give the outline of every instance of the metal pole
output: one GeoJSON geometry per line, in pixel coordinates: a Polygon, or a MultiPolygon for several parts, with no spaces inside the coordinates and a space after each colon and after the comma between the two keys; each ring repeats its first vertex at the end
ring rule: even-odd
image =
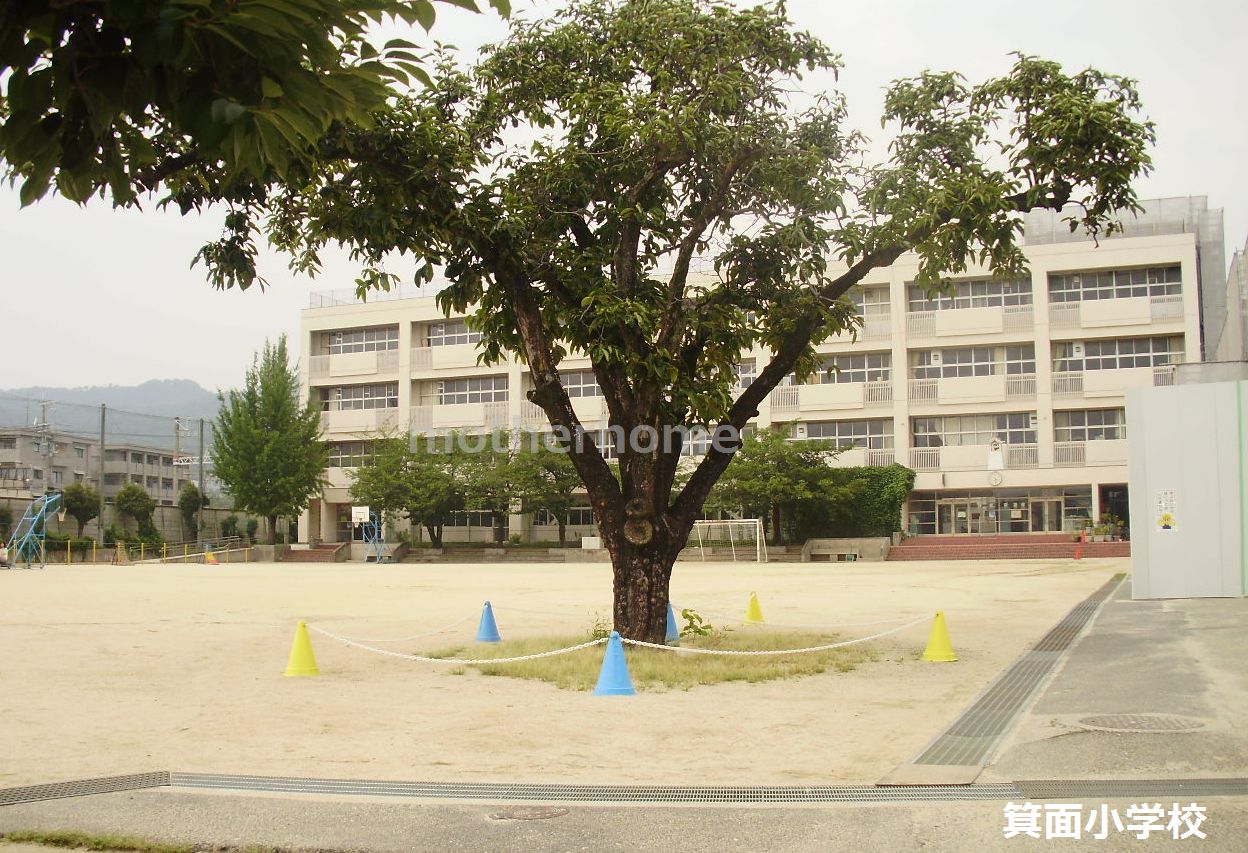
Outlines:
{"type": "MultiPolygon", "coordinates": [[[[202,501],[205,495],[205,464],[204,460],[205,454],[205,425],[203,417],[199,418],[199,450],[198,473],[198,487],[202,501]]],[[[196,517],[196,539],[197,543],[202,541],[202,536],[200,520],[202,513],[202,508],[196,517]]]]}
{"type": "Polygon", "coordinates": [[[100,436],[98,470],[98,488],[99,502],[97,524],[97,540],[102,543],[105,523],[105,503],[104,488],[105,472],[104,468],[106,431],[106,404],[100,404],[100,436]]]}

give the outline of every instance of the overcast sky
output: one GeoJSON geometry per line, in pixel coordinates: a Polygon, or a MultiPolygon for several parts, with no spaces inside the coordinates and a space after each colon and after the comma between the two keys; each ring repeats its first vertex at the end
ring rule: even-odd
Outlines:
{"type": "MultiPolygon", "coordinates": [[[[878,117],[884,87],[892,80],[927,68],[960,70],[973,80],[1004,72],[1015,50],[1059,60],[1070,69],[1091,65],[1138,79],[1147,113],[1158,125],[1154,173],[1138,184],[1141,197],[1207,195],[1211,206],[1225,209],[1227,256],[1248,236],[1248,180],[1244,144],[1248,137],[1248,100],[1245,96],[1245,58],[1248,54],[1248,6],[1241,0],[1191,0],[1184,2],[1089,3],[1084,0],[1051,0],[1045,3],[954,0],[921,2],[790,0],[789,15],[843,55],[846,65],[838,86],[848,96],[851,122],[882,145],[878,117]]],[[[191,378],[211,389],[234,386],[263,340],[286,332],[296,342],[300,313],[312,291],[352,287],[352,264],[339,257],[315,281],[290,274],[280,256],[269,254],[262,263],[269,290],[216,292],[206,283],[202,268],[188,268],[196,249],[219,232],[219,214],[186,217],[149,210],[113,211],[106,203],[80,208],[56,197],[20,211],[16,191],[0,189],[0,386],[132,384],[150,379],[191,378]]],[[[473,15],[441,3],[434,36],[468,51],[505,36],[506,24],[492,13],[473,15]]],[[[549,0],[519,0],[516,11],[531,17],[548,14],[560,4],[549,0]]],[[[813,90],[831,83],[823,79],[807,81],[813,90]]]]}

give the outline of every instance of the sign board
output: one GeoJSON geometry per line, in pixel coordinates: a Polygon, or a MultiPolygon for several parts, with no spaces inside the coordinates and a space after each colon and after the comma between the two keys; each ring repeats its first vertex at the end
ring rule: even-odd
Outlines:
{"type": "Polygon", "coordinates": [[[192,456],[175,456],[173,462],[174,466],[190,466],[198,463],[200,457],[192,456]]]}
{"type": "Polygon", "coordinates": [[[364,506],[352,506],[351,511],[351,520],[352,524],[370,523],[371,519],[370,507],[366,505],[364,506]]]}

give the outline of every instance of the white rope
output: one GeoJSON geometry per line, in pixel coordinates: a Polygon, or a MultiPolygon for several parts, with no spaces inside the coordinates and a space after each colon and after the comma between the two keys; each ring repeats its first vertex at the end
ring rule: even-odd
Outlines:
{"type": "Polygon", "coordinates": [[[773,656],[824,651],[848,646],[869,641],[900,632],[928,620],[929,616],[924,616],[895,628],[862,638],[817,646],[803,648],[779,650],[731,650],[707,649],[692,647],[680,647],[656,644],[621,637],[623,643],[630,645],[680,653],[734,656],[773,656]]]}
{"type": "Polygon", "coordinates": [[[372,639],[366,638],[343,638],[362,643],[380,643],[407,642],[443,633],[459,626],[476,618],[478,615],[475,611],[464,618],[438,629],[404,637],[396,638],[376,638],[372,639]]]}
{"type": "Polygon", "coordinates": [[[482,665],[508,663],[552,657],[592,647],[607,642],[607,638],[601,638],[573,646],[530,655],[501,658],[472,659],[438,658],[402,653],[387,649],[377,648],[336,634],[314,625],[308,625],[309,630],[356,648],[382,655],[407,660],[439,664],[462,665],[482,665]]]}
{"type": "MultiPolygon", "coordinates": [[[[858,622],[842,623],[836,623],[829,625],[822,625],[787,623],[779,623],[768,620],[760,624],[745,623],[743,616],[734,616],[722,612],[708,611],[703,612],[695,610],[698,614],[713,618],[726,625],[750,624],[750,627],[795,628],[812,630],[831,631],[843,628],[860,627],[888,624],[896,624],[906,620],[911,617],[902,617],[858,622]]],[[[681,617],[681,611],[673,606],[678,621],[681,617]]]]}

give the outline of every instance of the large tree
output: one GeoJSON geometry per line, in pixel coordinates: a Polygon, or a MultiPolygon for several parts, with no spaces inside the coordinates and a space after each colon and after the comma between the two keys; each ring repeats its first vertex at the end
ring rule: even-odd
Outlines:
{"type": "Polygon", "coordinates": [[[215,473],[232,495],[235,507],[266,518],[268,545],[276,544],[277,518],[297,516],[326,483],[324,472],[329,460],[329,449],[321,440],[320,405],[313,399],[301,400],[299,375],[290,362],[284,334],[275,345],[267,342],[247,372],[242,390],[219,393],[220,411],[212,427],[212,453],[215,473]]]}
{"type": "MultiPolygon", "coordinates": [[[[571,451],[614,564],[614,624],[625,636],[662,642],[671,568],[713,485],[733,458],[732,440],[785,375],[813,370],[815,345],[858,322],[846,294],[870,272],[912,251],[919,260],[919,283],[931,285],[977,261],[999,275],[1022,272],[1021,214],[1033,209],[1072,210],[1070,225],[1096,235],[1113,231],[1116,212],[1137,206],[1132,180],[1148,169],[1153,127],[1141,118],[1133,81],[1091,69],[1068,73],[1055,63],[1021,55],[1005,75],[973,85],[955,72],[926,72],[890,86],[882,116],[893,137],[883,162],[869,166],[862,137],[846,128],[846,104],[835,93],[807,99],[794,93],[805,70],[837,71],[839,60],[824,44],[792,27],[781,3],[742,9],[709,0],[576,0],[551,20],[515,23],[511,35],[468,73],[441,66],[434,86],[376,115],[369,126],[344,125],[321,145],[321,168],[263,203],[239,210],[238,229],[247,231],[272,212],[270,238],[294,253],[296,268],[316,271],[322,246],[342,242],[363,261],[362,289],[393,282],[383,265],[389,252],[411,253],[427,261],[418,279],[441,264],[450,283],[438,296],[446,312],[471,312],[487,362],[512,354],[529,365],[532,399],[561,430],[580,428],[558,366],[573,351],[589,356],[613,425],[628,433],[674,425],[709,424],[724,441],[702,456],[684,488],[673,488],[680,448],[618,448],[618,477],[591,440],[571,451]],[[733,367],[743,347],[768,347],[773,358],[739,394],[733,367]],[[695,258],[711,257],[716,274],[708,280],[690,275],[695,258]]],[[[245,282],[253,268],[246,253],[212,259],[216,283],[245,282]]]]}
{"type": "MultiPolygon", "coordinates": [[[[394,18],[429,30],[436,16],[432,0],[28,0],[0,4],[0,157],[10,178],[20,179],[23,206],[43,197],[51,187],[78,203],[107,192],[115,204],[127,205],[169,179],[175,189],[191,183],[196,196],[206,200],[254,198],[271,178],[300,172],[316,154],[316,144],[335,121],[363,121],[393,93],[392,84],[429,80],[413,43],[395,39],[378,48],[369,42],[369,29],[394,18]]],[[[476,11],[475,0],[437,0],[476,11]]],[[[490,0],[490,5],[507,15],[508,0],[490,0]]]]}

